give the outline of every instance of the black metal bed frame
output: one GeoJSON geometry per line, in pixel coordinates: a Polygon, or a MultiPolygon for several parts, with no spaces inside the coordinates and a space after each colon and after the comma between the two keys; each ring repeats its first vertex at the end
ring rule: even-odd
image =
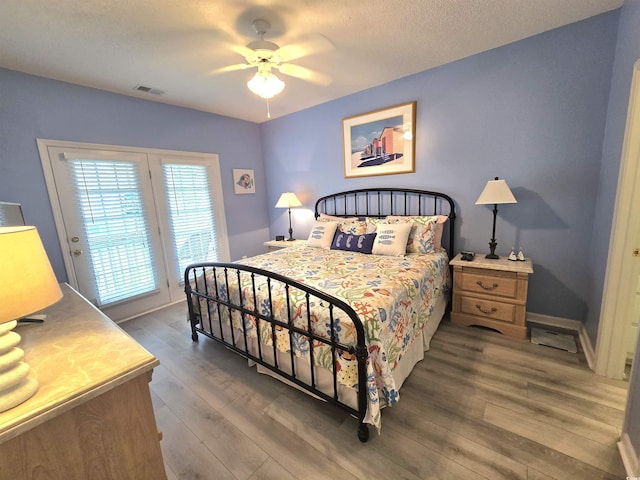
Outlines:
{"type": "MultiPolygon", "coordinates": [[[[363,443],[369,439],[369,428],[364,422],[367,407],[366,366],[368,351],[362,322],[352,307],[343,301],[314,288],[274,272],[235,263],[210,262],[190,265],[185,270],[184,279],[193,341],[197,341],[199,333],[215,340],[313,394],[340,407],[358,419],[357,436],[363,443]],[[319,390],[317,386],[312,347],[310,350],[309,373],[310,382],[303,381],[296,367],[294,351],[290,348],[288,366],[279,366],[275,340],[270,347],[256,341],[257,351],[250,349],[245,324],[255,318],[257,329],[264,321],[273,339],[277,328],[287,331],[292,346],[294,334],[305,337],[310,345],[319,342],[330,347],[333,365],[341,351],[356,356],[358,375],[357,410],[341,401],[338,394],[338,384],[336,368],[332,370],[332,394],[319,390]],[[345,345],[338,342],[334,327],[335,320],[346,315],[353,323],[357,336],[356,345],[345,345]],[[306,305],[306,329],[294,325],[290,306],[290,296],[292,289],[303,292],[306,305]],[[330,337],[316,335],[311,328],[311,311],[318,315],[320,309],[325,309],[330,322],[330,337]],[[275,318],[273,314],[272,291],[284,286],[287,318],[275,318]],[[232,327],[228,336],[224,334],[222,315],[226,313],[230,319],[234,312],[241,317],[242,333],[237,333],[232,327]],[[261,310],[257,301],[256,280],[266,279],[269,307],[261,310]],[[230,281],[238,285],[249,282],[252,298],[250,302],[240,294],[236,300],[231,298],[230,281]],[[274,364],[269,363],[265,358],[268,348],[272,349],[274,364]],[[207,310],[200,309],[201,299],[206,300],[207,310]],[[220,331],[220,337],[214,330],[214,326],[220,331]],[[207,278],[213,279],[212,286],[207,278]]],[[[454,202],[448,195],[437,192],[410,189],[390,188],[376,188],[345,191],[322,197],[315,204],[316,219],[321,213],[344,217],[372,217],[381,218],[390,215],[448,215],[449,227],[446,248],[450,259],[454,253],[453,247],[455,212],[454,202]]]]}
{"type": "Polygon", "coordinates": [[[455,205],[451,197],[440,192],[400,188],[370,188],[346,191],[328,195],[317,199],[315,206],[315,218],[319,217],[321,213],[337,216],[362,218],[366,217],[383,218],[389,215],[405,216],[410,215],[420,216],[425,215],[445,215],[449,217],[448,224],[449,228],[446,249],[450,259],[454,256],[454,243],[455,205]]]}

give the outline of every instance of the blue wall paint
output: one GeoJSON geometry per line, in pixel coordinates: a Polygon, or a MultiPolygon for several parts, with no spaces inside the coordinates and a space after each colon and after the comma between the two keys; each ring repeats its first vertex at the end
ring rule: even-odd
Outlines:
{"type": "MultiPolygon", "coordinates": [[[[531,277],[528,310],[538,313],[583,320],[586,313],[590,247],[609,90],[615,47],[618,12],[612,12],[431,70],[262,124],[261,128],[268,181],[267,193],[269,205],[274,205],[280,192],[291,190],[298,194],[306,207],[294,212],[294,229],[302,239],[311,227],[313,202],[319,196],[336,191],[369,186],[404,186],[445,191],[458,202],[457,248],[486,253],[491,232],[491,212],[489,207],[474,204],[486,181],[496,176],[507,179],[519,203],[500,207],[496,235],[499,254],[506,255],[512,246],[521,246],[534,261],[535,274],[531,277]],[[343,177],[342,118],[407,102],[417,99],[416,172],[412,174],[347,179],[343,177]]],[[[270,215],[272,235],[286,232],[286,215],[271,208],[270,215]]]]}
{"type": "MultiPolygon", "coordinates": [[[[0,69],[0,85],[2,89],[0,119],[0,199],[23,203],[27,220],[39,226],[58,276],[62,279],[62,262],[35,143],[36,137],[220,153],[223,177],[231,174],[231,167],[256,169],[257,195],[233,195],[230,181],[223,184],[233,259],[261,251],[260,242],[268,237],[265,216],[270,214],[271,236],[287,232],[287,212],[271,208],[282,191],[295,190],[309,209],[319,195],[342,189],[371,185],[389,185],[441,189],[449,193],[459,202],[458,247],[484,252],[490,235],[491,214],[488,207],[473,205],[486,180],[496,175],[507,179],[520,203],[500,207],[497,235],[499,253],[506,253],[511,246],[522,246],[535,262],[536,272],[531,282],[530,305],[531,311],[581,319],[585,318],[588,265],[582,260],[588,256],[600,164],[602,137],[617,19],[617,11],[557,30],[257,126],[251,123],[131,98],[0,69]],[[341,121],[344,117],[417,99],[416,174],[343,179],[341,121]],[[263,165],[259,132],[263,138],[265,161],[263,165]]],[[[308,234],[312,217],[311,210],[298,209],[293,212],[295,234],[300,238],[308,234]]]]}
{"type": "MultiPolygon", "coordinates": [[[[596,341],[609,242],[610,230],[615,201],[628,106],[633,67],[640,57],[640,0],[626,0],[620,11],[618,35],[603,150],[600,178],[593,230],[591,254],[592,264],[589,309],[585,327],[594,345],[596,341]]],[[[624,428],[627,432],[636,453],[640,453],[640,349],[637,349],[634,361],[634,373],[630,381],[627,414],[624,428]]]]}
{"type": "Polygon", "coordinates": [[[609,244],[609,240],[616,195],[623,141],[625,131],[630,89],[634,64],[640,57],[640,33],[637,28],[640,21],[640,2],[635,0],[625,2],[620,13],[617,48],[616,49],[605,135],[604,139],[596,209],[592,237],[592,246],[590,256],[593,260],[590,290],[590,308],[585,323],[585,327],[594,346],[597,333],[609,244]]]}
{"type": "Polygon", "coordinates": [[[35,138],[40,138],[213,153],[219,154],[230,248],[232,259],[263,252],[263,242],[268,239],[267,209],[265,205],[265,172],[258,124],[105,92],[6,70],[0,69],[0,196],[0,200],[22,203],[27,223],[37,225],[59,281],[67,281],[35,138]],[[233,195],[232,168],[255,169],[256,195],[233,195]]]}

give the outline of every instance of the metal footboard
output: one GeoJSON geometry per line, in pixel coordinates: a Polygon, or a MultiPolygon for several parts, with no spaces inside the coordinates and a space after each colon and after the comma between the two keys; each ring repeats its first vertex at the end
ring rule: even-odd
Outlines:
{"type": "Polygon", "coordinates": [[[363,325],[353,308],[341,300],[309,286],[273,272],[241,264],[216,262],[190,265],[185,271],[184,279],[193,341],[197,341],[199,333],[211,338],[330,403],[336,404],[358,419],[357,435],[360,440],[365,443],[369,437],[368,425],[364,423],[367,406],[367,381],[366,364],[368,353],[363,325]],[[337,357],[345,352],[356,357],[358,378],[357,409],[344,403],[338,394],[337,357]],[[314,364],[314,345],[321,344],[330,349],[332,362],[332,388],[327,391],[318,389],[314,364]],[[344,345],[339,342],[336,327],[336,319],[348,316],[355,328],[357,340],[355,345],[344,345]],[[295,291],[298,295],[302,292],[306,306],[306,322],[294,324],[291,293],[295,291]],[[307,340],[309,347],[308,373],[300,371],[308,362],[297,362],[293,346],[301,337],[307,340]],[[276,346],[276,330],[287,331],[290,347],[283,365],[276,346]],[[319,335],[313,331],[311,318],[319,314],[329,319],[329,335],[319,335]],[[273,295],[280,295],[284,292],[286,311],[281,319],[274,316],[273,295]],[[252,342],[247,330],[257,326],[257,341],[252,342]],[[259,340],[264,334],[271,338],[271,345],[264,344],[259,340]],[[233,324],[236,328],[226,328],[234,317],[240,320],[233,324]]]}

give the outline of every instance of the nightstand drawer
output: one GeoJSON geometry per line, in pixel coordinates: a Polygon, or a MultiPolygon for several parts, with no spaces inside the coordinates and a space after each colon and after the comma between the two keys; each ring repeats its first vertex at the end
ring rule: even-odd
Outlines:
{"type": "Polygon", "coordinates": [[[518,287],[518,281],[515,274],[508,272],[496,272],[488,275],[486,271],[478,271],[478,273],[466,271],[462,273],[461,282],[461,287],[462,291],[485,294],[513,299],[517,299],[518,287]]]}
{"type": "Polygon", "coordinates": [[[516,305],[471,297],[461,296],[460,309],[461,313],[476,316],[484,317],[509,323],[513,323],[516,319],[516,305]]]}

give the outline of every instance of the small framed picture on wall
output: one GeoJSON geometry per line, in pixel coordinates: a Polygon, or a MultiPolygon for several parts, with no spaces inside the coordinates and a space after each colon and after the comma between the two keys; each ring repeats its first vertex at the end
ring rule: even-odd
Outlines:
{"type": "Polygon", "coordinates": [[[255,184],[254,171],[251,169],[233,169],[233,173],[234,191],[235,194],[250,194],[255,193],[255,184]]]}

